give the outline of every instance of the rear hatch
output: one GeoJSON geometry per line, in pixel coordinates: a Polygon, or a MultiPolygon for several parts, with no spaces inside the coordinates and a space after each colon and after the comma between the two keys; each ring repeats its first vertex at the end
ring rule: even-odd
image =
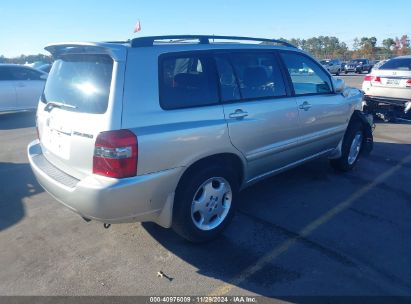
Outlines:
{"type": "Polygon", "coordinates": [[[103,131],[121,129],[122,93],[126,51],[125,46],[104,44],[100,45],[83,45],[71,44],[46,47],[53,55],[55,59],[47,80],[37,111],[37,124],[41,146],[45,157],[55,166],[66,173],[76,178],[80,179],[92,173],[94,148],[97,135],[103,131]]]}

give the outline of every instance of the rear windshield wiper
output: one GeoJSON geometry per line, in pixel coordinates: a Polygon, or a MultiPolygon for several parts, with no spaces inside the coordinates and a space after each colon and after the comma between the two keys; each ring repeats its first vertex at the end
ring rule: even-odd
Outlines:
{"type": "Polygon", "coordinates": [[[65,108],[63,107],[68,108],[74,109],[78,108],[77,106],[68,104],[66,103],[55,101],[48,101],[44,109],[45,111],[50,112],[54,107],[65,108]]]}

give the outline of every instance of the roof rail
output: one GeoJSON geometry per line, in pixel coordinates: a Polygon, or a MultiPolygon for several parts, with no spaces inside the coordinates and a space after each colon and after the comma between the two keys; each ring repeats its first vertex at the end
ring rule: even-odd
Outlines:
{"type": "Polygon", "coordinates": [[[131,47],[144,47],[153,46],[156,40],[177,40],[180,42],[187,40],[198,40],[200,44],[209,44],[211,40],[215,39],[222,40],[227,40],[250,41],[254,41],[276,43],[285,46],[289,47],[296,48],[295,46],[285,41],[281,40],[262,38],[249,37],[227,36],[203,35],[169,35],[165,36],[151,36],[145,37],[135,38],[131,40],[131,47]]]}

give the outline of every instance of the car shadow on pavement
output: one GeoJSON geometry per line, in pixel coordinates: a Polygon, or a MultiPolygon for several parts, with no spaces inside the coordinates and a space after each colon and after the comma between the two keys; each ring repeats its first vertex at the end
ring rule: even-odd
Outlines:
{"type": "Polygon", "coordinates": [[[0,186],[0,231],[10,227],[19,222],[25,215],[25,209],[23,203],[24,198],[34,195],[43,191],[36,181],[28,163],[10,163],[0,162],[0,186]]]}
{"type": "Polygon", "coordinates": [[[0,113],[0,130],[9,130],[34,127],[36,124],[35,119],[36,115],[36,111],[26,111],[24,112],[16,112],[4,113],[0,113]]]}
{"type": "Polygon", "coordinates": [[[403,258],[411,249],[411,244],[404,244],[404,233],[411,230],[411,193],[406,181],[411,179],[411,144],[375,143],[374,151],[369,157],[361,159],[353,171],[343,174],[331,169],[326,159],[319,159],[261,182],[243,191],[238,206],[238,211],[233,221],[221,238],[209,243],[198,245],[185,242],[170,229],[165,229],[150,223],[142,224],[148,233],[166,249],[197,269],[199,274],[221,280],[223,284],[210,291],[210,295],[223,295],[238,287],[264,296],[331,295],[381,295],[401,293],[411,294],[408,268],[411,258],[403,258]]]}

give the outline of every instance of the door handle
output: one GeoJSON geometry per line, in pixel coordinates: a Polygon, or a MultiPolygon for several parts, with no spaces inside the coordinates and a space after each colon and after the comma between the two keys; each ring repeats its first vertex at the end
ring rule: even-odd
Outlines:
{"type": "Polygon", "coordinates": [[[229,118],[234,119],[242,119],[247,116],[248,116],[248,113],[244,111],[241,109],[236,109],[235,112],[229,114],[229,118]]]}
{"type": "Polygon", "coordinates": [[[306,101],[303,102],[303,103],[299,105],[299,109],[301,109],[307,111],[312,107],[312,105],[306,101]]]}
{"type": "Polygon", "coordinates": [[[27,86],[23,83],[17,83],[17,87],[24,87],[27,86]]]}

